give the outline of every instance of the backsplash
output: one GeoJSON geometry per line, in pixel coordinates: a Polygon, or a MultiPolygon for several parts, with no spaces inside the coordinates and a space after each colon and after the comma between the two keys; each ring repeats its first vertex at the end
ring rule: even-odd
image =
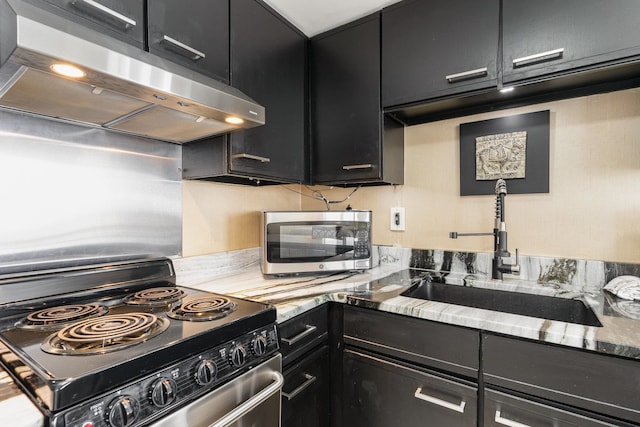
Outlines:
{"type": "MultiPolygon", "coordinates": [[[[521,274],[517,276],[504,275],[517,280],[548,285],[552,285],[567,290],[586,292],[599,292],[606,283],[613,278],[624,274],[640,276],[640,264],[619,263],[600,261],[528,256],[520,256],[521,274]]],[[[413,268],[431,270],[447,275],[447,282],[472,285],[474,279],[485,279],[491,276],[492,253],[458,252],[439,250],[414,249],[391,246],[374,246],[374,265],[394,265],[400,268],[413,268]]],[[[231,274],[247,267],[259,268],[260,256],[260,248],[247,249],[199,256],[174,259],[176,273],[182,282],[196,283],[200,280],[208,280],[212,278],[231,274]]]]}

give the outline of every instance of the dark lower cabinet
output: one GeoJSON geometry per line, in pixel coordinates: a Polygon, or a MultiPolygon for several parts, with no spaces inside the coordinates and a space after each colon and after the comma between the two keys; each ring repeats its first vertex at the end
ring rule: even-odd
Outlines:
{"type": "Polygon", "coordinates": [[[631,424],[624,424],[617,420],[609,419],[599,419],[531,400],[486,388],[484,402],[484,427],[523,427],[532,426],[575,427],[618,427],[631,424]]]}
{"type": "Polygon", "coordinates": [[[324,304],[320,306],[286,321],[280,325],[280,347],[283,358],[283,368],[285,380],[282,395],[282,427],[326,427],[330,426],[331,406],[331,396],[330,389],[332,377],[330,367],[330,351],[328,343],[328,305],[324,304]]]}
{"type": "Polygon", "coordinates": [[[425,371],[378,356],[354,350],[348,349],[344,351],[343,408],[343,425],[353,427],[388,427],[393,426],[414,427],[452,427],[475,426],[477,418],[477,386],[473,384],[445,378],[425,371]]]}
{"type": "Polygon", "coordinates": [[[330,422],[329,363],[329,347],[324,345],[301,359],[289,365],[284,372],[285,383],[282,394],[282,427],[328,427],[330,422]]]}

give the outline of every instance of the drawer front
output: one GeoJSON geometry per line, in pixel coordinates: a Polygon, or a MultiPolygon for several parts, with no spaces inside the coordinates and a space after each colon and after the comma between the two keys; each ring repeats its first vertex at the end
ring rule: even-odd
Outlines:
{"type": "Polygon", "coordinates": [[[432,426],[463,427],[475,426],[477,422],[477,387],[437,376],[370,355],[346,349],[344,353],[343,402],[343,426],[381,427],[398,426],[406,427],[419,426],[432,426]]]}
{"type": "Polygon", "coordinates": [[[585,409],[593,412],[640,423],[640,364],[638,360],[620,358],[529,341],[486,334],[483,337],[483,356],[484,380],[486,384],[492,384],[542,398],[585,409]]]}
{"type": "Polygon", "coordinates": [[[282,393],[282,427],[325,427],[329,425],[330,407],[330,382],[329,347],[325,345],[293,363],[284,372],[285,381],[282,393]]]}
{"type": "Polygon", "coordinates": [[[301,356],[308,351],[327,340],[328,335],[327,318],[327,306],[324,304],[320,306],[284,322],[280,326],[280,350],[283,357],[283,366],[285,366],[301,356]]]}
{"type": "Polygon", "coordinates": [[[554,407],[489,389],[485,389],[484,412],[484,427],[535,427],[539,426],[560,427],[621,427],[620,422],[609,422],[570,412],[554,407]]]}
{"type": "Polygon", "coordinates": [[[405,316],[346,306],[344,314],[344,341],[346,345],[355,346],[423,365],[477,379],[479,360],[479,332],[464,328],[405,316]]]}

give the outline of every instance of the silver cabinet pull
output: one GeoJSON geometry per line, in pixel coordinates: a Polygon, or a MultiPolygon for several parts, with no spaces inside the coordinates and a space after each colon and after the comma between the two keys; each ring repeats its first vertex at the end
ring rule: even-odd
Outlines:
{"type": "Polygon", "coordinates": [[[510,420],[501,416],[501,412],[498,408],[495,413],[495,422],[498,424],[510,427],[530,427],[529,425],[510,420]]]}
{"type": "Polygon", "coordinates": [[[270,373],[273,382],[258,393],[254,394],[247,400],[232,410],[224,416],[215,422],[209,425],[209,427],[225,427],[234,423],[265,401],[273,395],[281,390],[284,380],[283,376],[279,372],[275,371],[270,373]]]}
{"type": "Polygon", "coordinates": [[[472,79],[487,76],[488,72],[487,66],[482,68],[476,69],[454,74],[448,75],[444,78],[450,83],[454,83],[460,81],[468,80],[472,79]]]}
{"type": "Polygon", "coordinates": [[[422,387],[418,387],[415,393],[414,397],[454,411],[460,413],[464,413],[464,409],[467,403],[463,400],[457,405],[437,398],[432,396],[426,395],[422,393],[422,387]]]}
{"type": "Polygon", "coordinates": [[[305,325],[305,330],[299,334],[293,337],[288,339],[286,338],[281,338],[281,340],[290,346],[294,344],[312,333],[317,330],[317,327],[313,325],[305,325]]]}
{"type": "Polygon", "coordinates": [[[166,35],[163,35],[163,39],[160,41],[166,42],[185,51],[189,54],[190,59],[194,60],[194,61],[205,58],[207,56],[202,52],[197,50],[177,40],[166,35]]]}
{"type": "Polygon", "coordinates": [[[564,48],[556,49],[540,53],[518,58],[513,60],[513,67],[521,67],[526,66],[545,61],[558,59],[562,57],[564,52],[564,48]]]}
{"type": "Polygon", "coordinates": [[[293,399],[317,380],[318,379],[314,376],[308,374],[304,374],[306,381],[290,393],[285,393],[283,390],[282,395],[282,396],[286,398],[287,400],[291,400],[293,399]]]}
{"type": "Polygon", "coordinates": [[[239,153],[241,154],[236,154],[232,156],[232,158],[237,159],[242,158],[246,159],[259,161],[262,163],[266,163],[270,162],[270,158],[264,157],[259,156],[246,153],[239,153]]]}
{"type": "Polygon", "coordinates": [[[341,168],[344,170],[348,170],[347,171],[351,170],[364,169],[370,169],[374,166],[371,164],[357,164],[355,165],[345,165],[341,168]]]}
{"type": "Polygon", "coordinates": [[[125,28],[134,27],[136,26],[136,21],[118,12],[111,9],[96,1],[92,0],[75,0],[71,3],[76,6],[83,5],[89,6],[92,10],[100,12],[125,24],[125,28]]]}

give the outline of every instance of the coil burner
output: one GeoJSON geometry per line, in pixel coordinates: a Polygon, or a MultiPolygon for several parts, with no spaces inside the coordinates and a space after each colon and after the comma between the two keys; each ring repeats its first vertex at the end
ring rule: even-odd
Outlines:
{"type": "Polygon", "coordinates": [[[185,293],[185,292],[175,287],[157,287],[143,290],[135,293],[125,298],[125,303],[132,305],[140,305],[155,306],[168,305],[181,300],[185,293]]]}
{"type": "Polygon", "coordinates": [[[108,308],[99,304],[92,303],[90,304],[78,304],[53,307],[48,308],[34,312],[18,322],[17,326],[21,328],[28,329],[48,330],[57,329],[62,326],[80,321],[80,320],[92,318],[104,315],[108,312],[108,308]]]}
{"type": "Polygon", "coordinates": [[[42,350],[48,353],[71,355],[99,354],[119,350],[148,340],[161,333],[169,327],[169,321],[148,313],[129,313],[127,314],[109,315],[93,319],[84,320],[70,325],[48,337],[41,345],[42,350]]]}
{"type": "Polygon", "coordinates": [[[170,311],[167,315],[172,318],[180,320],[195,321],[208,321],[222,318],[236,310],[237,306],[227,298],[219,296],[217,297],[208,297],[196,299],[183,303],[181,306],[170,311]]]}

